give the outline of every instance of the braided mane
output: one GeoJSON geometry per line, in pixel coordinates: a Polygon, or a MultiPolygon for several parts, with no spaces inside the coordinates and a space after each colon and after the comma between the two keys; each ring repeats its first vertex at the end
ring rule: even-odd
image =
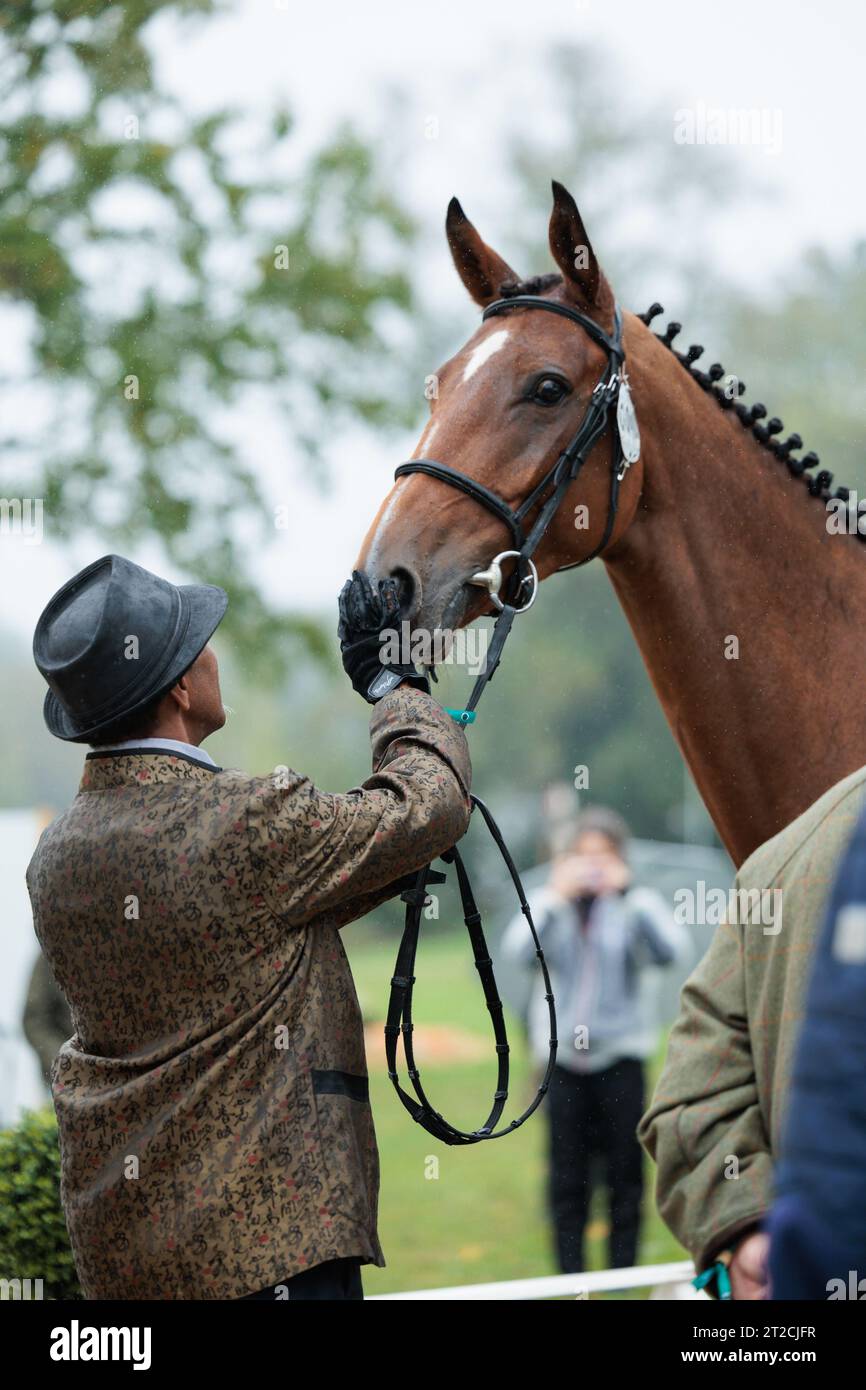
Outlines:
{"type": "MultiPolygon", "coordinates": [[[[654,335],[674,356],[703,390],[711,394],[722,409],[733,410],[743,427],[751,432],[757,441],[787,467],[791,475],[804,481],[811,495],[824,502],[832,496],[848,503],[850,493],[847,487],[840,486],[831,494],[832,473],[824,469],[811,476],[807,470],[815,468],[820,462],[818,455],[811,451],[800,457],[794,457],[794,452],[802,448],[803,441],[797,432],[790,434],[784,441],[778,438],[784,428],[782,420],[774,416],[762,423],[767,415],[767,408],[760,402],[748,406],[735,399],[729,387],[736,382],[736,396],[744,395],[746,385],[732,374],[727,376],[721,363],[713,363],[706,372],[694,365],[705,349],[699,345],[692,345],[682,354],[673,346],[673,340],[681,330],[681,323],[670,321],[664,333],[654,335]]],[[[541,295],[562,282],[561,274],[551,273],[520,281],[512,280],[499,285],[499,294],[503,299],[520,295],[541,295]]],[[[637,316],[647,327],[663,310],[662,304],[653,303],[647,311],[637,316]]],[[[866,541],[858,527],[855,533],[860,541],[866,541]]]]}

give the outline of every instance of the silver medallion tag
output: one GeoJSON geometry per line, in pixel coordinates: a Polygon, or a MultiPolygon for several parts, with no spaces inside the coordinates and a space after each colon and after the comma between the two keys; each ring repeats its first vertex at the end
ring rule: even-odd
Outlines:
{"type": "Polygon", "coordinates": [[[640,435],[636,415],[627,380],[623,373],[619,389],[617,405],[617,425],[624,457],[629,464],[636,463],[640,454],[640,435]]]}

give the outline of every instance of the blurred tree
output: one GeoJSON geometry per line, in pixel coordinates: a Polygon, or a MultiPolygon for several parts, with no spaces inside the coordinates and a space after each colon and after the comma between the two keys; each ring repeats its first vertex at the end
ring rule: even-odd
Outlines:
{"type": "Polygon", "coordinates": [[[866,240],[835,256],[815,247],[803,257],[796,272],[760,298],[740,296],[726,303],[723,326],[724,363],[748,382],[747,402],[764,401],[770,414],[783,418],[786,432],[797,431],[805,441],[804,449],[818,452],[822,466],[834,474],[833,488],[844,485],[857,490],[860,501],[866,499],[866,391],[863,386],[862,346],[866,329],[866,240]]]}
{"type": "MultiPolygon", "coordinates": [[[[570,43],[549,48],[546,59],[544,91],[537,96],[549,109],[549,120],[541,120],[536,101],[533,121],[513,120],[508,136],[510,173],[513,189],[508,198],[522,210],[515,227],[521,275],[553,268],[547,244],[551,175],[570,188],[581,209],[588,234],[622,304],[640,311],[655,297],[676,296],[679,318],[686,300],[692,311],[701,303],[709,280],[717,285],[719,276],[707,277],[707,236],[695,236],[695,227],[715,216],[720,203],[732,204],[748,191],[731,148],[708,144],[696,150],[675,143],[672,103],[636,101],[621,70],[593,45],[570,43]]],[[[748,186],[751,197],[761,190],[748,186]]]]}
{"type": "Polygon", "coordinates": [[[233,435],[227,407],[241,401],[260,420],[254,388],[268,387],[266,406],[280,405],[288,422],[286,437],[305,459],[313,459],[324,406],[332,433],[342,418],[395,423],[408,397],[387,331],[411,304],[406,251],[414,233],[410,219],[384,184],[369,148],[347,128],[288,175],[294,125],[287,110],[273,110],[264,127],[225,109],[196,118],[157,85],[147,34],[150,22],[196,23],[219,10],[216,0],[23,0],[0,10],[0,304],[23,349],[3,381],[10,422],[2,439],[5,495],[41,496],[54,536],[89,534],[117,548],[156,536],[173,561],[203,581],[219,582],[232,592],[226,627],[252,661],[286,658],[288,632],[321,649],[318,625],[267,610],[250,568],[256,537],[278,524],[248,453],[233,435]]]}

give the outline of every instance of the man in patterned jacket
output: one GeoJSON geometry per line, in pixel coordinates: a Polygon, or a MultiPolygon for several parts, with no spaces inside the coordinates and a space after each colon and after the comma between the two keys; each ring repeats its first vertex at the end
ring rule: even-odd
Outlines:
{"type": "Polygon", "coordinates": [[[224,723],[216,657],[208,643],[228,604],[225,592],[211,585],[176,586],[114,554],[90,565],[55,594],[39,620],[34,640],[35,661],[48,683],[44,720],[57,737],[90,745],[78,796],[42,835],[27,874],[37,936],[72,1012],[74,1032],[54,1061],[52,1086],[60,1133],[63,1202],[79,1276],[88,1299],[361,1298],[360,1264],[384,1264],[377,1234],[378,1156],[370,1108],[360,1009],[338,930],[402,888],[401,879],[458,841],[468,825],[470,765],[464,733],[430,697],[413,667],[381,670],[378,634],[396,613],[396,594],[386,583],[377,594],[356,574],[341,594],[342,659],[355,688],[375,703],[371,721],[373,775],[348,794],[324,793],[295,771],[256,778],[217,767],[200,744],[224,723]]]}

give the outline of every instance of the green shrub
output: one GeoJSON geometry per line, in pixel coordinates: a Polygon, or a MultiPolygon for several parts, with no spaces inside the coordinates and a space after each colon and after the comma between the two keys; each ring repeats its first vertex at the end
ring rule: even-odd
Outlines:
{"type": "Polygon", "coordinates": [[[0,1279],[42,1279],[44,1297],[61,1300],[81,1299],[83,1295],[77,1277],[60,1199],[60,1157],[56,1122],[52,1107],[26,1112],[15,1127],[0,1132],[0,1279]]]}

